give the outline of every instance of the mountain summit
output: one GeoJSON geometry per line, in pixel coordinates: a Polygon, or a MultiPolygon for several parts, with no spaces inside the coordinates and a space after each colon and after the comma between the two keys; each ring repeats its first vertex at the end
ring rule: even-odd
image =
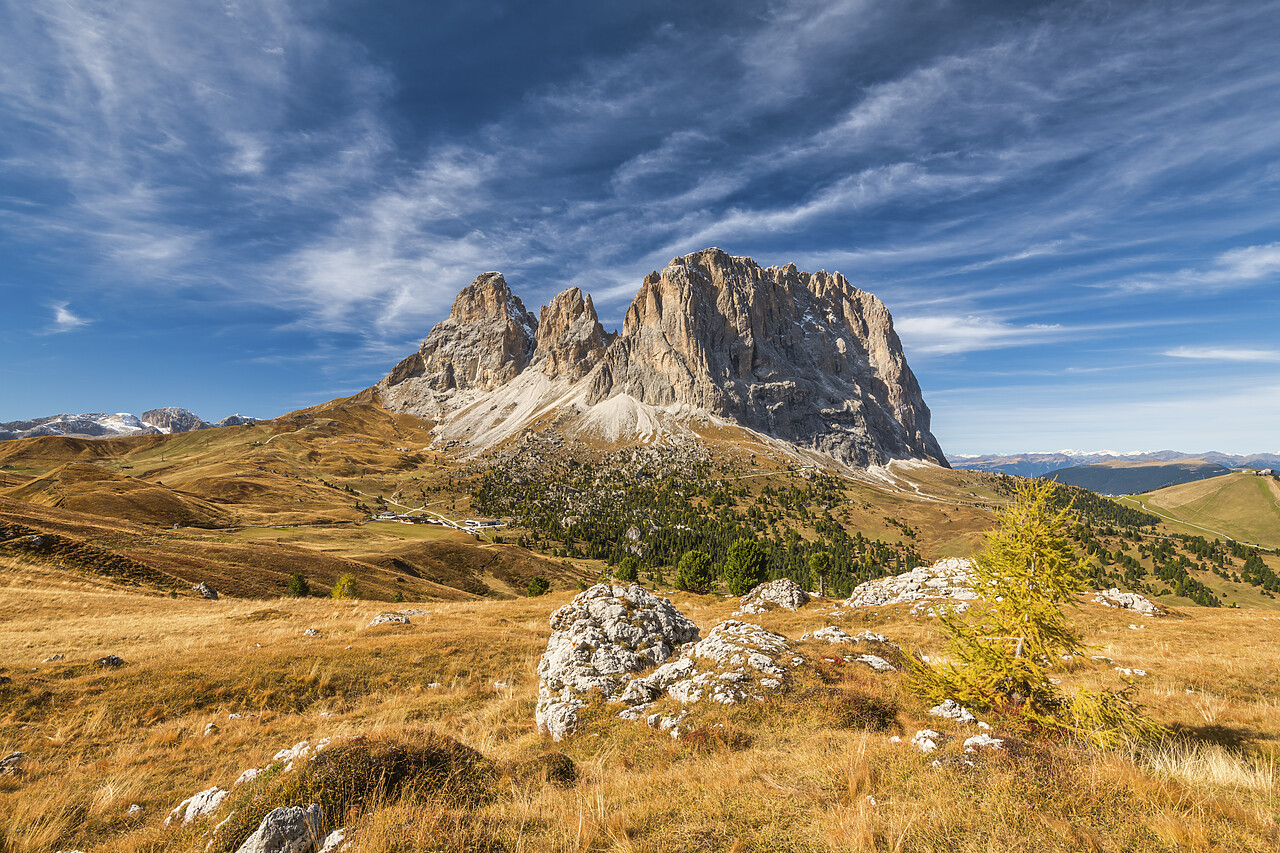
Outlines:
{"type": "Polygon", "coordinates": [[[930,412],[905,358],[888,310],[876,296],[853,287],[842,274],[801,272],[793,265],[762,268],[752,260],[712,248],[674,259],[665,269],[647,275],[625,316],[622,333],[610,335],[600,324],[590,297],[574,287],[561,293],[535,318],[497,272],[484,273],[458,295],[449,317],[434,328],[418,350],[395,367],[374,389],[387,408],[436,419],[439,438],[461,442],[479,450],[499,443],[525,428],[552,421],[568,433],[594,433],[609,441],[650,440],[690,422],[711,420],[733,425],[857,466],[882,465],[893,459],[919,459],[948,464],[929,428],[930,412]]]}

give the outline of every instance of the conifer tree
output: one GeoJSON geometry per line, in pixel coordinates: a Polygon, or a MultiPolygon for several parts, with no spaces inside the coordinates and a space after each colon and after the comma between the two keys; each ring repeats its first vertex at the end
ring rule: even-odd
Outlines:
{"type": "Polygon", "coordinates": [[[988,534],[985,548],[973,563],[974,586],[987,602],[972,623],[953,613],[941,617],[952,661],[936,668],[918,663],[910,677],[911,684],[926,700],[940,702],[951,698],[970,708],[1017,715],[1046,727],[1068,729],[1096,745],[1110,746],[1122,740],[1154,735],[1159,729],[1140,715],[1127,689],[1117,692],[1079,690],[1069,698],[1061,695],[1048,672],[1065,655],[1079,655],[1086,651],[1081,637],[1059,608],[1084,589],[1090,572],[1086,561],[1075,556],[1065,537],[1069,508],[1054,509],[1054,483],[1028,481],[1016,487],[1012,503],[999,513],[999,527],[988,534]]]}

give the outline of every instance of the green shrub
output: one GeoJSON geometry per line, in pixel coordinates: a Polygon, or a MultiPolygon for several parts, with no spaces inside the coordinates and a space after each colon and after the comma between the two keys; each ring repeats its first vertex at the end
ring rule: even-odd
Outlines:
{"type": "Polygon", "coordinates": [[[629,555],[622,559],[614,573],[614,575],[618,581],[629,584],[637,582],[638,576],[638,562],[635,557],[629,555]]]}
{"type": "Polygon", "coordinates": [[[675,583],[677,589],[698,593],[705,593],[710,590],[714,582],[711,559],[709,555],[699,550],[693,550],[685,553],[678,564],[675,583]]]}
{"type": "Polygon", "coordinates": [[[357,580],[354,574],[347,573],[338,578],[331,591],[330,596],[333,599],[356,599],[360,598],[357,580]]]}
{"type": "Polygon", "coordinates": [[[540,596],[548,592],[550,588],[550,584],[547,578],[541,575],[537,575],[528,582],[527,589],[527,593],[528,597],[535,597],[540,596]]]}
{"type": "Polygon", "coordinates": [[[288,584],[288,594],[292,597],[306,597],[310,595],[310,589],[309,584],[305,576],[300,573],[295,573],[290,576],[288,584]]]}
{"type": "Polygon", "coordinates": [[[723,569],[722,574],[731,595],[742,596],[766,579],[767,559],[758,542],[754,539],[740,538],[730,545],[723,569]]]}

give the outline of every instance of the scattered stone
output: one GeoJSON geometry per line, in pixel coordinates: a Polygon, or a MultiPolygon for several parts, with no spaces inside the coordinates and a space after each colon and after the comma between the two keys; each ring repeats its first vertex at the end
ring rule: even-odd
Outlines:
{"type": "Polygon", "coordinates": [[[143,811],[143,807],[139,804],[135,803],[130,805],[126,812],[126,815],[135,815],[140,813],[143,811]]]}
{"type": "Polygon", "coordinates": [[[949,558],[937,562],[928,567],[919,567],[896,576],[866,582],[855,588],[851,596],[842,603],[841,607],[864,607],[946,600],[967,602],[981,597],[974,591],[971,564],[967,559],[949,558]]]}
{"type": "Polygon", "coordinates": [[[1148,675],[1146,671],[1141,669],[1120,667],[1115,667],[1115,670],[1121,674],[1126,676],[1137,677],[1144,677],[1148,675]]]}
{"type": "Polygon", "coordinates": [[[614,586],[599,583],[582,592],[550,617],[552,634],[537,669],[540,680],[536,719],[539,730],[559,741],[578,728],[577,711],[596,691],[611,701],[627,688],[628,675],[667,661],[680,645],[699,639],[699,628],[665,599],[658,598],[638,585],[614,586]]]}
{"type": "Polygon", "coordinates": [[[758,585],[740,600],[740,613],[759,614],[775,609],[794,611],[798,609],[810,600],[809,594],[789,578],[782,578],[774,581],[758,585]]]}
{"type": "Polygon", "coordinates": [[[939,732],[930,729],[918,730],[911,740],[912,745],[916,746],[922,753],[929,753],[937,750],[940,746],[946,742],[947,738],[939,732]]]}
{"type": "Polygon", "coordinates": [[[430,682],[425,686],[430,689],[434,689],[441,688],[442,684],[438,682],[430,682]]]}
{"type": "Polygon", "coordinates": [[[897,671],[896,667],[888,661],[883,658],[876,655],[868,654],[857,656],[857,660],[868,665],[873,669],[879,672],[886,672],[897,671]]]}
{"type": "Polygon", "coordinates": [[[205,727],[202,735],[206,737],[218,734],[220,730],[216,723],[210,722],[205,727]]]}
{"type": "Polygon", "coordinates": [[[109,654],[95,661],[95,665],[106,668],[114,668],[122,665],[126,662],[121,658],[113,654],[109,654]]]}
{"type": "Polygon", "coordinates": [[[261,769],[255,768],[248,768],[242,772],[233,784],[233,788],[251,781],[263,772],[261,769]]]}
{"type": "Polygon", "coordinates": [[[49,663],[60,662],[64,660],[65,658],[63,654],[54,654],[44,659],[41,663],[49,663]]]}
{"type": "Polygon", "coordinates": [[[218,594],[215,589],[206,582],[201,582],[191,588],[205,599],[214,600],[218,600],[218,594]]]}
{"type": "Polygon", "coordinates": [[[914,605],[909,613],[914,616],[926,616],[935,618],[947,615],[962,615],[970,610],[970,604],[966,601],[953,601],[955,602],[939,603],[934,605],[923,602],[914,605]]]}
{"type": "Polygon", "coordinates": [[[1096,655],[1092,655],[1090,659],[1096,663],[1104,663],[1109,664],[1113,663],[1112,659],[1104,656],[1096,655]]]}
{"type": "Polygon", "coordinates": [[[235,720],[242,719],[243,715],[239,713],[233,713],[229,713],[227,719],[230,720],[235,720]]]}
{"type": "Polygon", "coordinates": [[[307,637],[321,637],[322,633],[317,629],[312,628],[304,629],[303,635],[307,637]]]}
{"type": "Polygon", "coordinates": [[[240,845],[236,853],[311,853],[326,837],[322,832],[323,814],[321,805],[313,803],[305,809],[296,806],[276,808],[265,816],[256,831],[240,845]]]}
{"type": "Polygon", "coordinates": [[[856,639],[840,628],[836,626],[828,626],[809,633],[805,633],[801,638],[802,641],[810,639],[823,640],[831,644],[850,643],[857,643],[856,639]]]}
{"type": "Polygon", "coordinates": [[[1002,751],[1005,749],[1003,740],[984,733],[967,738],[964,742],[964,751],[971,754],[976,752],[980,749],[992,749],[1002,751]]]}
{"type": "Polygon", "coordinates": [[[1133,630],[1140,630],[1145,629],[1145,624],[1141,625],[1131,624],[1128,627],[1133,630]]]}
{"type": "Polygon", "coordinates": [[[499,691],[507,689],[511,686],[507,681],[493,681],[493,687],[495,691],[499,691]]]}
{"type": "Polygon", "coordinates": [[[978,723],[977,719],[974,714],[951,698],[941,704],[929,709],[928,714],[949,719],[962,723],[978,723]]]}
{"type": "Polygon", "coordinates": [[[164,820],[164,825],[169,825],[176,818],[180,817],[183,825],[189,824],[198,818],[213,813],[230,792],[214,786],[193,796],[179,804],[164,820]]]}
{"type": "Polygon", "coordinates": [[[1097,603],[1110,607],[1127,610],[1153,617],[1165,616],[1165,611],[1148,599],[1138,594],[1130,592],[1123,592],[1116,588],[1105,591],[1099,591],[1092,600],[1097,603]]]}
{"type": "Polygon", "coordinates": [[[17,775],[21,773],[21,767],[25,759],[26,753],[21,751],[13,751],[0,760],[0,775],[17,775]]]}
{"type": "Polygon", "coordinates": [[[337,828],[330,832],[323,840],[317,853],[336,853],[342,845],[345,839],[345,828],[337,828]]]}
{"type": "Polygon", "coordinates": [[[373,619],[366,627],[370,628],[381,625],[396,624],[411,625],[409,617],[401,613],[395,613],[389,612],[380,614],[373,619]]]}
{"type": "Polygon", "coordinates": [[[802,663],[804,659],[793,656],[786,638],[754,624],[728,620],[715,626],[706,638],[692,646],[679,659],[667,662],[647,676],[633,680],[618,698],[629,705],[645,707],[665,693],[683,704],[696,702],[705,697],[719,704],[730,705],[749,699],[763,700],[765,690],[776,690],[788,679],[790,670],[802,663]]]}

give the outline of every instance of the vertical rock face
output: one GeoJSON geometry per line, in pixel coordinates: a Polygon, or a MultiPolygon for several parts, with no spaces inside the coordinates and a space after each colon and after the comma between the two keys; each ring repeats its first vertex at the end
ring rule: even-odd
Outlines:
{"type": "Polygon", "coordinates": [[[674,259],[661,273],[650,273],[627,313],[618,346],[609,351],[614,387],[653,405],[685,404],[863,466],[902,456],[945,459],[929,429],[929,413],[916,380],[907,365],[888,310],[878,298],[854,287],[840,274],[798,272],[795,266],[761,268],[750,259],[732,257],[717,248],[674,259]]]}
{"type": "Polygon", "coordinates": [[[569,400],[586,410],[621,410],[615,403],[706,413],[861,467],[905,458],[947,463],[930,430],[930,413],[904,356],[888,310],[878,298],[855,287],[841,274],[801,272],[793,264],[768,268],[713,248],[674,259],[664,270],[647,275],[616,337],[604,332],[590,298],[574,287],[559,294],[535,321],[497,273],[485,273],[459,295],[449,318],[435,327],[418,352],[403,361],[377,387],[388,407],[446,419],[466,408],[472,432],[488,427],[473,420],[482,408],[511,423],[569,400]],[[476,392],[503,391],[484,409],[476,392]]]}
{"type": "Polygon", "coordinates": [[[550,304],[542,309],[535,344],[535,358],[544,374],[551,379],[563,377],[570,382],[577,382],[603,360],[606,348],[612,337],[606,333],[599,321],[589,294],[585,296],[576,286],[557,295],[550,304]]]}
{"type": "Polygon", "coordinates": [[[491,390],[513,379],[527,367],[534,350],[537,320],[511,291],[500,272],[483,273],[456,297],[449,318],[437,325],[424,341],[419,351],[399,363],[384,382],[393,386],[411,378],[422,377],[419,385],[439,393],[468,389],[491,390]]]}

